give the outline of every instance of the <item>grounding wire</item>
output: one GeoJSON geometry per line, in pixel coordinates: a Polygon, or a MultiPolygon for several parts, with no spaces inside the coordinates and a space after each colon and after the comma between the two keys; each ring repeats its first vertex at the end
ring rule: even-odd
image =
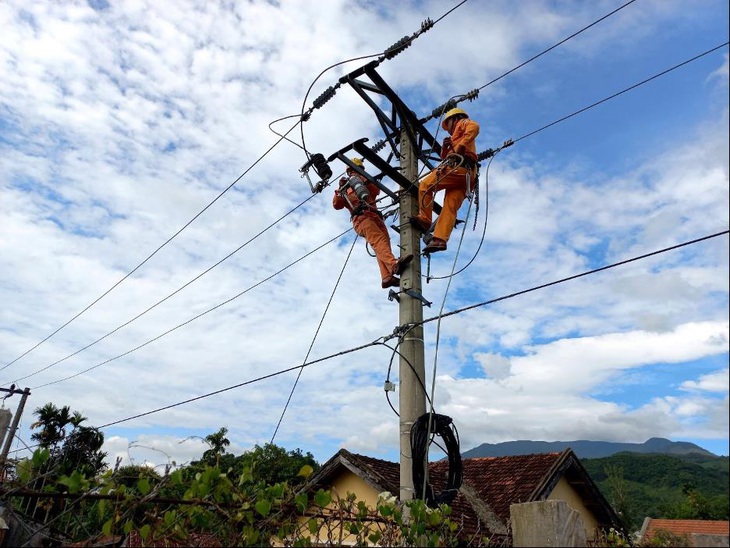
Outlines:
{"type": "MultiPolygon", "coordinates": [[[[319,358],[310,362],[288,368],[191,398],[149,411],[114,421],[98,427],[100,429],[126,422],[176,407],[261,381],[305,367],[323,362],[377,345],[382,345],[381,339],[387,340],[395,335],[388,335],[371,342],[319,358]]],[[[483,302],[442,314],[438,317],[447,317],[473,309],[505,300],[541,289],[614,268],[633,262],[681,248],[724,235],[730,234],[730,229],[719,232],[648,253],[558,280],[483,302]]],[[[409,330],[415,327],[438,319],[436,316],[407,326],[409,330]]]]}
{"type": "Polygon", "coordinates": [[[67,326],[97,303],[128,278],[189,226],[227,192],[264,158],[292,131],[302,122],[299,120],[277,141],[270,147],[241,174],[190,220],[158,247],[140,263],[107,290],[74,316],[22,354],[0,368],[0,372],[25,356],[37,348],[67,326]]]}
{"type": "Polygon", "coordinates": [[[228,299],[199,314],[151,339],[125,352],[115,356],[75,374],[40,385],[33,388],[34,390],[62,382],[79,376],[134,352],[152,343],[186,325],[229,303],[262,284],[268,281],[322,248],[342,237],[353,229],[350,228],[310,251],[274,273],[228,299]]]}
{"type": "Polygon", "coordinates": [[[162,299],[157,302],[132,318],[101,337],[70,354],[28,375],[18,378],[15,382],[29,378],[49,369],[84,351],[130,324],[149,312],[196,281],[231,257],[236,253],[280,222],[289,215],[305,204],[315,196],[312,195],[273,222],[223,258],[162,299]]]}
{"type": "MultiPolygon", "coordinates": [[[[356,234],[333,289],[326,306],[304,359],[304,363],[306,363],[312,350],[321,328],[342,278],[356,243],[358,239],[358,235],[356,234]]],[[[299,370],[298,374],[290,392],[272,436],[269,443],[273,444],[275,438],[290,403],[303,371],[303,364],[299,370]]]]}

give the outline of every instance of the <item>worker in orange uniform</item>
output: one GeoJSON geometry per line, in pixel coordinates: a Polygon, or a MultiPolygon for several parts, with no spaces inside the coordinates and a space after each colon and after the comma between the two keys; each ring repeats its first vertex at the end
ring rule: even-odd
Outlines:
{"type": "Polygon", "coordinates": [[[444,115],[441,127],[450,134],[443,141],[441,149],[441,164],[422,178],[419,184],[419,216],[410,218],[410,223],[422,232],[430,232],[434,194],[441,190],[445,190],[442,209],[435,226],[432,238],[422,252],[427,254],[446,250],[449,237],[456,223],[457,213],[465,198],[477,180],[477,157],[475,140],[481,128],[478,123],[470,119],[465,111],[459,108],[453,108],[444,115]]]}
{"type": "MultiPolygon", "coordinates": [[[[380,191],[378,187],[349,166],[346,171],[346,176],[340,179],[339,189],[334,192],[333,207],[338,210],[345,208],[351,213],[351,222],[356,233],[364,238],[374,251],[380,271],[382,281],[381,288],[396,287],[400,285],[400,280],[397,276],[401,274],[408,263],[412,261],[414,255],[408,254],[396,260],[391,250],[391,243],[389,233],[381,215],[376,206],[375,200],[380,191]]],[[[351,162],[360,168],[364,167],[363,159],[353,157],[351,162]]]]}

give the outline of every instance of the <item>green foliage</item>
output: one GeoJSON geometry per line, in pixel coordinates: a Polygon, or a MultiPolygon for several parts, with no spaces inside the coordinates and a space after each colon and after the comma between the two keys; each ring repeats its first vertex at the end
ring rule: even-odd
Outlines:
{"type": "MultiPolygon", "coordinates": [[[[74,493],[82,496],[69,499],[47,526],[49,543],[95,541],[104,536],[136,536],[143,545],[196,545],[208,538],[226,546],[263,546],[280,545],[301,546],[354,544],[358,546],[390,545],[413,546],[456,546],[460,527],[450,519],[451,509],[445,505],[435,509],[428,508],[423,501],[409,501],[404,507],[391,496],[382,496],[374,509],[349,494],[344,500],[325,490],[309,493],[286,482],[273,483],[241,481],[216,466],[202,465],[191,471],[178,470],[161,475],[148,468],[131,466],[106,471],[94,477],[85,476],[80,470],[52,479],[43,471],[48,461],[47,450],[40,449],[17,468],[24,473],[17,474],[15,487],[22,487],[21,477],[32,483],[42,477],[46,480],[44,490],[50,493],[74,493]],[[167,488],[183,492],[182,500],[172,501],[161,496],[167,488]]],[[[304,480],[312,473],[312,465],[303,465],[294,477],[304,480]]]]}
{"type": "Polygon", "coordinates": [[[707,519],[728,520],[728,501],[730,477],[728,473],[728,458],[697,455],[676,456],[660,454],[619,453],[610,457],[595,459],[583,459],[581,462],[606,498],[621,516],[630,530],[639,530],[645,517],[676,519],[707,519]]]}

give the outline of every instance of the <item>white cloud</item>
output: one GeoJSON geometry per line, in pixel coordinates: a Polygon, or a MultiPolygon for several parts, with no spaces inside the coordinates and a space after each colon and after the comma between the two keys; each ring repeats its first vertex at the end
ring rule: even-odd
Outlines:
{"type": "MultiPolygon", "coordinates": [[[[225,425],[237,451],[270,440],[297,373],[273,374],[304,362],[353,240],[352,233],[261,283],[350,226],[347,215],[330,208],[330,190],[314,197],[298,170],[307,158],[300,148],[285,140],[261,158],[280,138],[267,128],[273,120],[298,113],[343,75],[373,58],[338,65],[309,86],[324,69],[346,59],[378,53],[452,8],[439,2],[369,3],[329,0],[324,3],[177,3],[175,8],[148,1],[114,3],[98,10],[84,3],[2,2],[0,11],[0,269],[0,369],[81,312],[154,252],[150,259],[110,293],[37,348],[0,371],[3,386],[19,378],[33,390],[25,414],[49,401],[79,409],[97,426],[169,407],[107,428],[109,454],[140,463],[186,462],[201,455],[203,446],[183,438],[208,435],[225,425]],[[236,388],[181,405],[174,404],[241,384],[236,388]],[[158,248],[200,212],[200,216],[164,247],[158,248]],[[244,176],[203,212],[204,208],[245,172],[244,176]],[[310,197],[296,212],[275,221],[310,197]]],[[[728,240],[724,236],[443,319],[436,371],[438,411],[452,413],[466,448],[488,440],[587,438],[637,442],[656,435],[727,439],[727,382],[717,361],[728,355],[728,240]],[[601,384],[645,372],[658,363],[672,364],[674,373],[637,400],[622,381],[597,397],[601,384]]],[[[497,298],[718,231],[728,227],[727,54],[720,52],[677,73],[683,84],[669,76],[516,143],[496,156],[487,171],[483,164],[479,228],[466,232],[458,265],[475,260],[451,281],[445,311],[497,298]]],[[[681,1],[643,2],[633,5],[490,86],[465,107],[482,125],[479,148],[496,147],[697,53],[715,36],[727,37],[727,25],[712,12],[725,7],[717,0],[688,9],[681,1]]],[[[379,73],[421,117],[452,96],[482,86],[617,7],[608,1],[568,7],[549,3],[466,3],[445,17],[397,57],[378,66],[379,73]]],[[[340,446],[380,456],[397,455],[397,421],[382,391],[385,378],[398,382],[398,356],[382,345],[305,368],[275,441],[301,448],[325,460],[340,446]]],[[[377,267],[360,239],[353,250],[310,353],[310,361],[390,335],[399,323],[398,306],[379,288],[377,267]]],[[[346,84],[303,125],[307,150],[328,155],[356,139],[383,137],[371,110],[346,84]]],[[[437,314],[447,285],[444,279],[424,283],[425,317],[437,314]]],[[[435,321],[424,325],[426,376],[433,376],[435,321]]],[[[457,231],[447,253],[430,261],[431,276],[449,275],[457,231]]],[[[281,133],[293,126],[293,117],[272,126],[281,133]]],[[[302,144],[298,127],[288,137],[302,144]]]]}

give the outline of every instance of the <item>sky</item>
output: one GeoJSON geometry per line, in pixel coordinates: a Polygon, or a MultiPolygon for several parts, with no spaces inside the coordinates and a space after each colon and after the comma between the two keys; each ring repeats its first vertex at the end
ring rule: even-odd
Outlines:
{"type": "MultiPolygon", "coordinates": [[[[399,456],[398,390],[385,394],[385,381],[399,381],[394,331],[399,325],[398,304],[381,288],[376,261],[352,231],[348,213],[332,209],[332,186],[314,194],[300,170],[310,152],[328,156],[361,137],[375,143],[384,137],[371,107],[346,84],[302,124],[299,117],[328,88],[431,20],[436,23],[397,56],[378,65],[378,73],[420,118],[451,98],[479,89],[478,98],[458,104],[479,124],[478,151],[516,141],[481,166],[479,209],[464,203],[447,251],[423,262],[424,319],[426,386],[435,412],[453,417],[463,452],[480,444],[518,440],[643,442],[653,437],[692,442],[718,455],[728,455],[728,3],[723,0],[578,1],[501,0],[369,2],[357,1],[41,1],[5,0],[0,9],[0,387],[30,388],[11,456],[29,455],[34,410],[49,402],[83,413],[88,425],[103,427],[109,464],[181,465],[201,457],[206,435],[228,428],[229,451],[238,454],[271,441],[289,450],[309,451],[322,464],[340,448],[396,462],[399,456]],[[629,262],[556,284],[551,284],[623,261],[629,262]]],[[[4,398],[3,406],[16,413],[21,397],[4,398]]],[[[331,163],[335,182],[345,167],[336,160],[331,163]]],[[[398,232],[390,230],[393,250],[398,256],[398,232]]],[[[425,126],[440,139],[436,118],[425,126]]]]}

